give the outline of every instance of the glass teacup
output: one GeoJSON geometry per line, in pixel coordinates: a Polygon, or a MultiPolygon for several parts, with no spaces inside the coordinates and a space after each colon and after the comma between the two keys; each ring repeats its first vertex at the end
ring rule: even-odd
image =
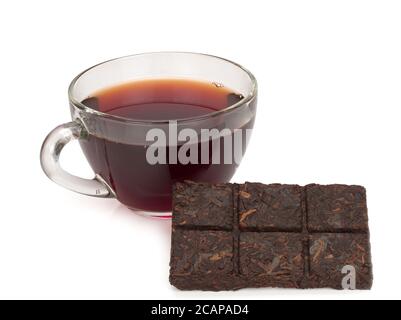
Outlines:
{"type": "Polygon", "coordinates": [[[178,52],[157,52],[134,55],[103,62],[84,71],[73,80],[69,88],[69,98],[72,121],[55,128],[44,141],[41,152],[41,162],[43,170],[51,180],[71,190],[87,195],[99,197],[114,197],[129,208],[151,216],[169,216],[171,209],[171,193],[173,182],[187,180],[218,183],[230,181],[245,151],[255,119],[256,110],[257,84],[253,75],[240,65],[222,58],[205,54],[178,52]],[[96,92],[124,83],[146,80],[166,79],[195,80],[217,86],[226,87],[240,95],[240,98],[223,108],[201,115],[183,118],[157,119],[136,119],[106,112],[84,101],[96,92]],[[62,149],[70,140],[78,139],[85,155],[95,174],[93,179],[85,179],[69,174],[60,167],[59,158],[62,149]]]}

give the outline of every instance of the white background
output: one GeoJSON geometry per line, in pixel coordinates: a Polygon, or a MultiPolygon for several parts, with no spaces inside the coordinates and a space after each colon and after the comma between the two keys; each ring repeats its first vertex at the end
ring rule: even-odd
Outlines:
{"type": "MultiPolygon", "coordinates": [[[[400,138],[401,78],[401,7],[399,1],[249,1],[131,1],[14,1],[0,3],[1,182],[0,219],[0,298],[156,298],[189,299],[218,298],[226,299],[327,298],[400,298],[401,170],[400,138]],[[235,292],[181,292],[170,286],[168,279],[170,222],[147,219],[134,214],[114,200],[104,200],[81,196],[55,185],[42,174],[39,162],[40,145],[47,133],[57,125],[70,120],[66,91],[70,80],[83,69],[104,60],[133,53],[163,50],[177,50],[201,52],[222,56],[242,64],[254,73],[259,83],[259,99],[256,125],[247,154],[233,180],[306,184],[312,182],[361,184],[367,187],[375,281],[371,292],[341,292],[329,290],[304,291],[271,289],[248,289],[235,292]]],[[[89,177],[93,174],[75,143],[67,147],[62,159],[64,166],[74,173],[89,177]]]]}

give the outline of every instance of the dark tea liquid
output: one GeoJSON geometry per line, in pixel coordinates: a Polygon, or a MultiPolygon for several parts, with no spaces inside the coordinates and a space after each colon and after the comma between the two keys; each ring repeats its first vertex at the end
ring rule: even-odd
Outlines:
{"type": "MultiPolygon", "coordinates": [[[[115,191],[120,202],[134,209],[159,212],[167,212],[171,210],[171,188],[174,181],[190,180],[206,182],[228,182],[234,174],[236,168],[235,164],[210,164],[193,164],[149,164],[146,158],[146,145],[128,144],[111,141],[90,134],[87,140],[80,140],[81,146],[93,170],[104,178],[115,191]]],[[[160,80],[146,80],[123,84],[97,92],[81,102],[89,107],[105,113],[135,120],[177,120],[206,115],[225,108],[241,100],[242,95],[217,84],[190,80],[162,79],[160,80]]],[[[245,124],[244,128],[250,128],[253,124],[253,120],[245,124]]]]}

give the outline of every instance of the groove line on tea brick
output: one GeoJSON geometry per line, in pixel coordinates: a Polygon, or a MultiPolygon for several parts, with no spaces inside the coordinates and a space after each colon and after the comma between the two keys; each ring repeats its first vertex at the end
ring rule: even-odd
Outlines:
{"type": "Polygon", "coordinates": [[[188,224],[190,225],[175,225],[175,227],[176,229],[192,231],[226,231],[228,232],[232,230],[233,229],[219,226],[200,226],[194,225],[188,224]]]}
{"type": "Polygon", "coordinates": [[[232,232],[233,236],[233,270],[236,275],[240,274],[240,254],[239,250],[240,242],[239,217],[239,185],[237,184],[233,184],[232,187],[233,210],[233,228],[232,232]]]}
{"type": "Polygon", "coordinates": [[[309,234],[309,223],[308,219],[309,217],[307,195],[307,186],[305,186],[303,187],[302,188],[301,208],[302,212],[302,225],[303,233],[305,234],[309,234]]]}
{"type": "Polygon", "coordinates": [[[345,228],[341,229],[336,229],[335,231],[331,230],[324,230],[326,229],[321,230],[317,230],[309,231],[309,235],[316,234],[359,234],[363,235],[368,234],[368,232],[364,230],[359,229],[350,229],[345,228]]]}
{"type": "Polygon", "coordinates": [[[305,253],[305,267],[304,274],[305,282],[311,275],[311,271],[310,252],[310,240],[309,236],[308,236],[305,241],[304,247],[305,253]]]}
{"type": "Polygon", "coordinates": [[[302,233],[303,237],[302,241],[304,261],[304,282],[310,275],[310,244],[308,226],[308,211],[307,190],[307,186],[303,187],[302,186],[301,197],[301,201],[302,223],[302,233]]]}
{"type": "Polygon", "coordinates": [[[239,230],[242,232],[250,232],[263,233],[261,232],[270,233],[302,233],[302,229],[290,228],[285,228],[279,227],[281,228],[275,227],[252,227],[246,226],[248,227],[241,227],[240,225],[239,230]]]}

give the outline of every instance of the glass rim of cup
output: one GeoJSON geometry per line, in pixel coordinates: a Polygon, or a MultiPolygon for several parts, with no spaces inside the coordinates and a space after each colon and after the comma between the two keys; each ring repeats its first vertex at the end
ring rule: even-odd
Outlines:
{"type": "Polygon", "coordinates": [[[221,57],[209,54],[193,52],[179,51],[155,51],[153,52],[146,52],[122,56],[101,62],[90,67],[79,73],[71,82],[68,89],[68,96],[70,103],[81,111],[97,116],[121,122],[131,123],[150,124],[154,123],[159,124],[169,123],[172,120],[148,120],[132,119],[120,116],[110,114],[96,110],[85,105],[74,97],[74,91],[78,80],[86,73],[104,64],[119,60],[127,59],[142,55],[157,54],[178,54],[199,55],[217,59],[227,63],[229,63],[239,68],[247,74],[251,83],[251,90],[243,99],[222,109],[203,115],[175,120],[179,123],[191,122],[203,120],[215,117],[238,108],[243,105],[248,103],[256,97],[257,93],[257,81],[253,74],[248,69],[237,63],[221,57]]]}

